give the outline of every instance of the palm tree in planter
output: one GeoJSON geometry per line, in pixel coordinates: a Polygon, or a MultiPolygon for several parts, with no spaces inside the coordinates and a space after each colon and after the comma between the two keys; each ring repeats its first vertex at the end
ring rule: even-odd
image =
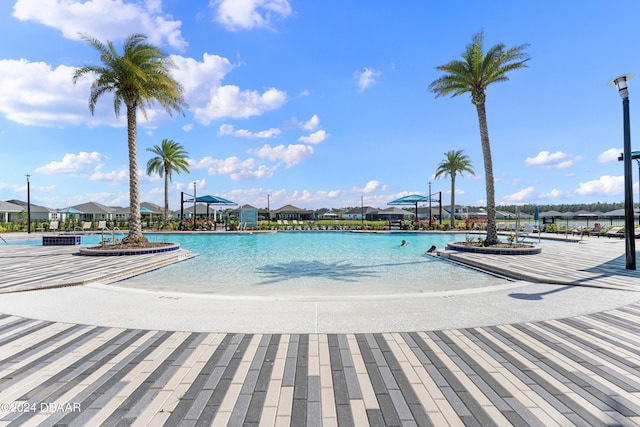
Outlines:
{"type": "Polygon", "coordinates": [[[137,110],[140,109],[146,118],[146,107],[151,107],[157,102],[171,115],[172,111],[181,112],[186,105],[183,96],[183,88],[171,75],[169,71],[175,64],[157,47],[146,42],[146,35],[135,34],[128,37],[124,42],[122,55],[117,52],[112,42],[108,40],[106,45],[94,38],[83,34],[82,38],[98,51],[102,65],[87,65],[77,68],[73,75],[73,83],[76,84],[79,79],[87,74],[95,77],[90,89],[89,108],[94,115],[96,103],[105,93],[113,93],[115,116],[119,117],[122,104],[126,106],[129,160],[130,200],[129,235],[121,242],[137,244],[147,241],[142,234],[138,179],[137,148],[137,110]]]}
{"type": "Polygon", "coordinates": [[[163,227],[166,228],[168,223],[169,199],[169,183],[172,179],[173,172],[180,174],[181,170],[189,174],[187,158],[188,154],[185,150],[183,146],[170,139],[163,139],[160,146],[156,145],[146,150],[153,153],[157,156],[152,158],[147,162],[147,174],[158,173],[162,178],[164,175],[164,191],[165,199],[163,221],[163,227]]]}
{"type": "Polygon", "coordinates": [[[439,164],[434,177],[438,178],[450,176],[451,180],[451,227],[455,228],[455,182],[458,174],[462,177],[464,172],[467,172],[473,175],[475,175],[471,162],[468,156],[464,154],[463,150],[452,151],[444,152],[446,158],[439,164]]]}
{"type": "Polygon", "coordinates": [[[444,65],[435,67],[446,74],[429,84],[429,88],[438,97],[448,95],[453,97],[466,93],[470,93],[472,103],[476,108],[479,124],[485,174],[487,213],[487,235],[484,243],[488,246],[499,243],[496,224],[495,189],[490,145],[485,107],[486,89],[492,83],[508,81],[507,72],[526,67],[526,63],[530,58],[525,49],[530,45],[524,44],[508,49],[502,44],[497,44],[485,52],[483,44],[484,36],[482,31],[474,36],[472,42],[462,54],[462,60],[454,60],[444,65]]]}

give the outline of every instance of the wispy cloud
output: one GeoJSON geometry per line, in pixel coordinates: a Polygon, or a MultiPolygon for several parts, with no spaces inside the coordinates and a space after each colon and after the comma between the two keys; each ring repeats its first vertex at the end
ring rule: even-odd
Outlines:
{"type": "Polygon", "coordinates": [[[281,135],[281,130],[276,128],[272,128],[256,132],[252,132],[248,130],[244,129],[235,129],[233,125],[225,124],[220,126],[219,131],[219,135],[228,135],[242,138],[257,139],[268,139],[277,137],[281,135]]]}
{"type": "Polygon", "coordinates": [[[381,75],[381,72],[374,69],[365,68],[364,71],[356,71],[354,74],[358,88],[358,91],[361,93],[365,91],[368,87],[375,83],[377,78],[381,75]]]}

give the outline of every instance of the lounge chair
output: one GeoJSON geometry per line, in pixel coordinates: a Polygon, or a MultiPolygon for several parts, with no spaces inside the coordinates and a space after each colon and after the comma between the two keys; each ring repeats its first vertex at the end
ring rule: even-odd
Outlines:
{"type": "Polygon", "coordinates": [[[517,233],[518,238],[517,241],[521,243],[522,242],[531,234],[534,233],[539,233],[539,232],[534,224],[528,224],[523,230],[517,233]]]}
{"type": "Polygon", "coordinates": [[[106,221],[99,221],[98,224],[97,229],[102,231],[104,230],[108,230],[106,225],[106,221]]]}
{"type": "Polygon", "coordinates": [[[43,226],[36,229],[36,231],[39,231],[44,232],[48,230],[51,231],[57,231],[59,228],[59,222],[57,221],[51,221],[51,222],[47,224],[43,224],[43,226]]]}
{"type": "Polygon", "coordinates": [[[600,224],[598,223],[596,223],[593,228],[589,231],[589,235],[599,236],[603,234],[602,228],[600,224]]]}
{"type": "Polygon", "coordinates": [[[624,233],[620,233],[620,230],[624,227],[614,227],[610,229],[605,233],[603,234],[607,236],[608,237],[624,237],[624,233]]]}

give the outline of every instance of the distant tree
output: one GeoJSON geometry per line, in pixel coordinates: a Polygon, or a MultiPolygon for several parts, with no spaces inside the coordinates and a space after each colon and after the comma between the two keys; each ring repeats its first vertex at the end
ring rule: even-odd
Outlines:
{"type": "Polygon", "coordinates": [[[448,175],[451,179],[451,227],[455,226],[455,183],[457,175],[463,176],[463,173],[466,172],[475,175],[471,162],[468,156],[464,154],[463,150],[453,150],[444,153],[445,159],[439,164],[435,174],[435,178],[447,177],[448,175]]]}
{"type": "Polygon", "coordinates": [[[186,106],[183,96],[183,88],[170,74],[169,69],[174,66],[171,60],[162,53],[160,49],[146,42],[146,35],[135,34],[128,37],[124,43],[122,56],[117,52],[110,40],[106,45],[92,37],[85,35],[80,36],[99,52],[102,65],[87,65],[77,68],[73,75],[73,84],[86,74],[96,77],[91,86],[89,102],[89,110],[94,114],[96,103],[102,95],[112,92],[114,96],[114,109],[116,117],[119,117],[122,103],[126,105],[129,159],[130,199],[129,235],[122,241],[134,243],[146,241],[142,234],[138,179],[137,148],[137,110],[140,109],[146,118],[145,106],[149,107],[158,102],[171,116],[172,110],[182,113],[182,108],[186,106]]]}
{"type": "Polygon", "coordinates": [[[455,60],[436,68],[446,74],[431,83],[429,88],[438,97],[448,95],[453,97],[466,93],[471,93],[471,101],[476,107],[480,130],[481,141],[484,163],[487,206],[487,235],[485,241],[486,245],[498,244],[499,240],[497,234],[494,180],[490,144],[485,107],[486,89],[490,84],[509,80],[506,73],[526,66],[526,62],[531,58],[524,51],[528,45],[524,44],[507,50],[504,44],[497,44],[485,52],[483,46],[484,36],[482,31],[474,35],[472,43],[468,45],[462,55],[462,60],[455,60]]]}
{"type": "Polygon", "coordinates": [[[170,139],[163,139],[160,146],[156,145],[146,150],[153,153],[157,156],[152,158],[147,162],[147,174],[158,173],[162,178],[164,175],[164,191],[165,199],[163,217],[163,227],[167,228],[169,205],[169,183],[172,179],[173,171],[179,174],[183,171],[189,174],[187,158],[188,154],[185,150],[183,146],[170,139]]]}

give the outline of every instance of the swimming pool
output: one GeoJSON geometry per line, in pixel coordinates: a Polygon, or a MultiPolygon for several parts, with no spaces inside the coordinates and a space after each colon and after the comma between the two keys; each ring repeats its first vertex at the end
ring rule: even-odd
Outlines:
{"type": "Polygon", "coordinates": [[[299,297],[406,294],[468,289],[505,284],[506,280],[458,266],[426,254],[427,249],[434,245],[438,248],[443,249],[447,242],[464,240],[465,234],[383,233],[351,233],[331,232],[291,233],[190,234],[148,235],[149,240],[175,242],[200,256],[120,282],[119,286],[155,290],[238,296],[299,297]],[[408,246],[401,246],[402,239],[407,241],[408,246]]]}

